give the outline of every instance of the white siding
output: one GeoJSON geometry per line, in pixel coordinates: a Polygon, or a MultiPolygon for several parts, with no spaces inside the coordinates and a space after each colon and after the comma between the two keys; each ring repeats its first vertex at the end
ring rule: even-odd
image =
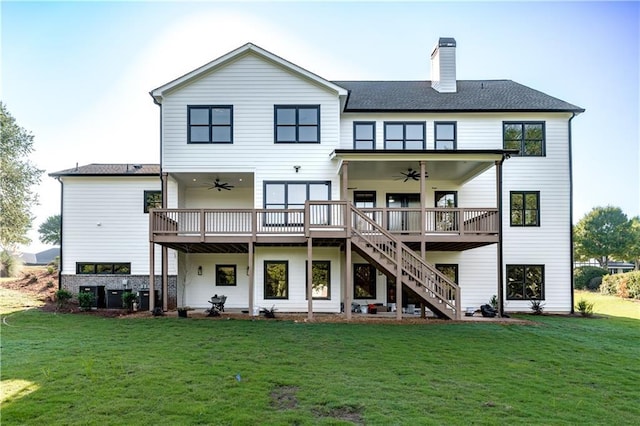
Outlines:
{"type": "Polygon", "coordinates": [[[337,94],[297,76],[274,64],[250,54],[245,56],[183,88],[169,94],[163,103],[163,172],[214,172],[218,171],[253,172],[255,176],[254,207],[262,207],[262,190],[264,181],[275,180],[294,180],[299,181],[328,180],[332,181],[332,193],[337,199],[339,191],[337,164],[329,161],[329,155],[339,144],[339,134],[340,106],[337,94]],[[320,130],[321,144],[274,144],[274,104],[297,104],[320,105],[320,130]],[[187,144],[187,105],[233,105],[233,144],[187,144]],[[295,164],[301,167],[297,174],[294,169],[295,164]]]}
{"type": "MultiPolygon", "coordinates": [[[[63,216],[63,235],[62,274],[73,275],[76,271],[76,262],[131,262],[131,275],[149,275],[149,215],[143,212],[143,195],[145,190],[160,190],[160,180],[156,177],[64,177],[63,216]]],[[[169,274],[175,274],[175,262],[170,262],[169,274]]],[[[160,257],[158,254],[155,265],[156,271],[160,271],[160,257]]],[[[160,253],[159,246],[155,252],[160,253]]]]}
{"type": "MultiPolygon", "coordinates": [[[[568,312],[571,308],[571,303],[570,220],[570,194],[567,117],[560,117],[556,115],[532,119],[543,119],[546,124],[546,157],[514,157],[505,162],[503,193],[504,264],[545,264],[545,310],[552,312],[568,312]],[[510,191],[540,191],[540,227],[510,227],[510,191]]],[[[507,301],[508,310],[529,310],[530,305],[529,301],[507,301]]],[[[511,118],[509,120],[532,120],[531,116],[511,118]]]]}
{"type": "MultiPolygon", "coordinates": [[[[566,312],[571,310],[570,226],[569,222],[570,204],[569,160],[568,155],[568,114],[545,114],[541,113],[513,114],[498,113],[446,114],[419,114],[415,113],[383,114],[346,113],[342,116],[340,149],[353,149],[353,121],[376,121],[376,149],[384,150],[384,121],[426,121],[426,149],[434,149],[434,121],[455,121],[457,125],[457,149],[503,149],[503,121],[544,121],[546,133],[546,155],[542,157],[513,157],[505,161],[503,167],[503,194],[504,264],[545,264],[545,310],[557,312],[566,312]],[[510,212],[510,191],[540,191],[541,227],[511,227],[509,222],[510,212]]],[[[464,273],[461,267],[461,283],[463,287],[463,303],[474,305],[479,302],[486,303],[491,295],[496,294],[495,284],[497,280],[495,246],[458,253],[461,262],[465,262],[464,273]],[[462,274],[467,274],[471,277],[488,277],[475,279],[477,287],[470,288],[462,274]]],[[[494,167],[458,188],[446,182],[428,181],[426,207],[433,206],[433,191],[438,190],[458,190],[459,207],[490,207],[496,205],[496,176],[494,167]]],[[[398,183],[388,179],[365,181],[350,180],[349,185],[360,190],[377,190],[379,207],[385,205],[385,193],[390,192],[419,192],[419,182],[398,183]]],[[[506,310],[517,311],[529,311],[530,302],[506,301],[506,310]]]]}
{"type": "MultiPolygon", "coordinates": [[[[307,301],[305,295],[307,248],[273,247],[256,247],[255,256],[255,275],[256,279],[255,296],[255,305],[264,308],[270,308],[274,305],[277,310],[285,312],[307,312],[307,301]],[[289,295],[288,299],[264,299],[264,264],[265,260],[288,261],[288,271],[289,295]]],[[[331,281],[330,300],[313,300],[313,312],[339,312],[340,308],[341,296],[340,285],[341,281],[340,252],[338,248],[328,248],[314,247],[313,254],[313,260],[327,260],[331,262],[331,281]]]]}
{"type": "Polygon", "coordinates": [[[177,306],[189,306],[193,308],[208,308],[212,306],[207,302],[215,295],[227,295],[226,308],[248,308],[248,296],[249,282],[247,274],[248,254],[192,254],[178,253],[178,264],[180,271],[178,278],[177,306]],[[237,286],[216,286],[215,275],[216,265],[236,265],[236,272],[237,286]],[[203,275],[197,275],[198,266],[202,266],[203,275]]]}

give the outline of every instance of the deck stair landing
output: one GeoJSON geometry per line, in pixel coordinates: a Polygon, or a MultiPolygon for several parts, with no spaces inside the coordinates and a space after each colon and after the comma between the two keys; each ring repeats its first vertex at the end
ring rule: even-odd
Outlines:
{"type": "Polygon", "coordinates": [[[356,251],[388,276],[397,277],[400,268],[402,284],[417,294],[424,302],[427,307],[438,316],[447,319],[461,319],[460,287],[449,279],[432,265],[423,259],[396,237],[380,226],[362,211],[350,204],[351,222],[351,241],[356,251]]]}

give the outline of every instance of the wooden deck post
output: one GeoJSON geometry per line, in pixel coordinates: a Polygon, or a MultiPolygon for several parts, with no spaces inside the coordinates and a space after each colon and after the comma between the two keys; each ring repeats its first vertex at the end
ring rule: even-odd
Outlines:
{"type": "Polygon", "coordinates": [[[249,315],[253,317],[253,311],[255,302],[254,298],[255,298],[254,294],[255,280],[254,255],[254,242],[252,241],[248,243],[248,283],[249,287],[248,292],[249,315]]]}
{"type": "Polygon", "coordinates": [[[347,320],[351,320],[352,316],[351,307],[352,302],[353,286],[352,261],[351,244],[351,239],[349,236],[346,240],[345,249],[345,273],[346,281],[345,288],[344,307],[346,318],[347,320]]]}
{"type": "Polygon", "coordinates": [[[398,243],[396,246],[396,264],[397,262],[396,271],[396,316],[397,320],[402,320],[402,257],[402,248],[398,243]]]}
{"type": "Polygon", "coordinates": [[[496,189],[498,213],[498,233],[497,256],[497,270],[498,286],[497,290],[499,315],[504,316],[503,291],[503,284],[504,280],[503,273],[503,243],[502,208],[502,165],[504,158],[500,161],[495,161],[496,169],[496,189]]]}
{"type": "MultiPolygon", "coordinates": [[[[162,262],[161,260],[162,280],[162,303],[163,311],[168,311],[168,250],[166,246],[162,246],[161,252],[162,262]]],[[[161,175],[162,197],[162,208],[164,209],[168,208],[168,173],[164,172],[161,175]]],[[[149,297],[152,297],[151,293],[149,297]]]]}
{"type": "Polygon", "coordinates": [[[312,268],[313,256],[312,241],[312,237],[307,238],[307,269],[306,273],[307,279],[306,291],[308,302],[308,320],[311,321],[313,320],[313,305],[312,298],[313,279],[312,268]]]}
{"type": "Polygon", "coordinates": [[[163,310],[166,311],[168,310],[168,249],[166,246],[162,246],[162,300],[163,310]]]}
{"type": "Polygon", "coordinates": [[[342,183],[340,198],[343,202],[348,200],[348,161],[344,161],[341,168],[342,172],[342,178],[341,185],[342,183]]]}
{"type": "Polygon", "coordinates": [[[155,307],[155,243],[151,240],[149,250],[150,255],[149,274],[149,310],[153,311],[155,307]]]}
{"type": "MultiPolygon", "coordinates": [[[[421,209],[420,218],[421,222],[420,229],[420,233],[421,237],[420,242],[420,251],[422,260],[426,260],[426,240],[425,242],[426,227],[426,166],[424,161],[420,161],[420,203],[421,209]]],[[[421,318],[426,318],[425,306],[424,302],[421,302],[420,307],[420,312],[421,318]]]]}

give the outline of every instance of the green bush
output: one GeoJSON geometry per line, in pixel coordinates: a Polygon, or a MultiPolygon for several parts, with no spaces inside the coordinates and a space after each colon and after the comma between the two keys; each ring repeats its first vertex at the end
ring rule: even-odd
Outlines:
{"type": "Polygon", "coordinates": [[[81,309],[86,310],[90,309],[95,299],[95,295],[93,293],[87,292],[80,292],[77,297],[79,305],[81,309]]]}
{"type": "Polygon", "coordinates": [[[64,289],[59,289],[59,290],[55,292],[56,304],[58,309],[62,309],[66,307],[69,301],[72,297],[72,295],[68,290],[64,289]]]}
{"type": "Polygon", "coordinates": [[[575,308],[579,311],[581,315],[587,317],[592,315],[593,313],[594,304],[593,302],[589,302],[585,299],[581,299],[577,304],[575,308]]]}
{"type": "Polygon", "coordinates": [[[50,275],[55,273],[58,271],[59,267],[59,256],[56,256],[47,266],[47,271],[50,275]]]}
{"type": "Polygon", "coordinates": [[[601,294],[614,295],[624,298],[640,299],[640,271],[632,271],[632,272],[621,274],[617,274],[605,276],[602,281],[602,285],[600,287],[601,294]]]}
{"type": "Polygon", "coordinates": [[[133,310],[133,305],[136,300],[137,300],[137,296],[135,293],[128,291],[124,292],[123,291],[122,297],[123,307],[131,311],[133,310]]]}
{"type": "Polygon", "coordinates": [[[574,277],[574,289],[580,289],[597,290],[600,284],[600,280],[594,280],[594,278],[601,277],[608,274],[608,271],[605,269],[593,266],[582,266],[574,269],[573,275],[574,277]]]}
{"type": "Polygon", "coordinates": [[[22,263],[20,259],[7,250],[2,250],[0,253],[0,277],[17,277],[22,267],[22,263]]]}

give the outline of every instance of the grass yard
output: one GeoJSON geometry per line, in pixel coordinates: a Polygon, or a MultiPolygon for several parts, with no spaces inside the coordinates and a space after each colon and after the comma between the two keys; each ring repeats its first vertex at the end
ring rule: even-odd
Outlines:
{"type": "Polygon", "coordinates": [[[640,352],[640,321],[621,316],[588,318],[547,316],[529,317],[533,324],[453,323],[418,325],[307,323],[162,317],[156,318],[105,318],[87,315],[47,313],[31,309],[4,316],[2,326],[2,424],[80,424],[85,425],[132,424],[350,424],[636,424],[640,416],[640,372],[637,365],[640,352]]]}
{"type": "Polygon", "coordinates": [[[640,320],[640,301],[629,299],[621,299],[620,297],[600,294],[599,292],[594,292],[582,290],[576,290],[574,294],[575,303],[577,304],[581,299],[583,299],[594,304],[594,315],[606,315],[610,316],[632,318],[640,320]]]}

